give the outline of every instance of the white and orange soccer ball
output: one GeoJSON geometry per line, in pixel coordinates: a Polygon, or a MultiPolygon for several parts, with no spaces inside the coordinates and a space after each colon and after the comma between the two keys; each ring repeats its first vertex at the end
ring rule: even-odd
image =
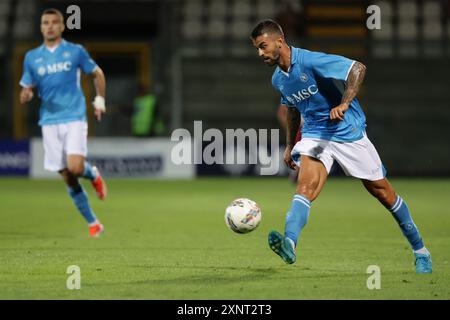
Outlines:
{"type": "Polygon", "coordinates": [[[237,233],[247,233],[255,229],[260,224],[262,216],[261,210],[257,203],[249,199],[245,198],[239,198],[232,201],[230,205],[226,208],[225,215],[225,222],[229,229],[237,233]]]}

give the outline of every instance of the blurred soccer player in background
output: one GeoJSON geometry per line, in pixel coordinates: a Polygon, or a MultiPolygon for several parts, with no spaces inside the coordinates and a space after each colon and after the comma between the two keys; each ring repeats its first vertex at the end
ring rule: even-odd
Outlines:
{"type": "Polygon", "coordinates": [[[26,53],[23,65],[23,74],[19,84],[23,87],[20,93],[20,103],[27,103],[33,98],[33,89],[36,89],[41,100],[39,124],[42,128],[43,141],[45,154],[44,164],[45,170],[59,172],[68,188],[68,192],[77,208],[89,225],[89,235],[93,237],[99,236],[104,228],[97,218],[90,206],[87,195],[79,181],[80,177],[90,180],[100,199],[104,200],[107,192],[106,185],[98,169],[86,161],[87,151],[87,136],[86,103],[80,84],[80,70],[87,74],[92,75],[96,92],[96,96],[93,104],[97,120],[100,121],[105,109],[105,78],[103,72],[90,57],[86,50],[80,45],[68,42],[61,37],[64,30],[64,18],[61,12],[55,9],[46,9],[41,16],[41,31],[44,41],[42,45],[26,53]]]}
{"type": "Polygon", "coordinates": [[[272,86],[281,93],[281,104],[288,105],[286,146],[284,161],[292,170],[299,166],[299,172],[296,193],[293,198],[291,208],[287,214],[284,235],[272,230],[268,237],[270,248],[288,264],[296,262],[295,251],[300,233],[308,220],[311,203],[317,198],[325,183],[334,161],[338,163],[347,175],[360,179],[367,190],[383,204],[392,214],[411,246],[414,254],[417,273],[432,273],[431,255],[424,245],[418,230],[411,217],[408,207],[401,197],[397,195],[386,178],[386,172],[375,148],[367,137],[365,116],[356,97],[366,72],[366,67],[361,63],[341,56],[314,52],[290,46],[286,43],[282,29],[274,20],[266,20],[259,23],[252,32],[251,39],[258,54],[267,66],[277,66],[272,77],[272,86]],[[304,121],[301,140],[295,143],[301,116],[304,121]]]}

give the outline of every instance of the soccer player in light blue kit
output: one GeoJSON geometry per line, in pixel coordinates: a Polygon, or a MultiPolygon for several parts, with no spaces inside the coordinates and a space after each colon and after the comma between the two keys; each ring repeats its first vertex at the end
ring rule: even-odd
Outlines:
{"type": "Polygon", "coordinates": [[[366,67],[361,63],[341,56],[314,52],[290,46],[286,43],[282,29],[274,20],[266,20],[259,23],[252,32],[251,39],[258,54],[268,66],[276,66],[272,79],[272,86],[281,93],[281,104],[288,106],[286,148],[284,156],[285,163],[292,169],[299,167],[299,173],[296,192],[293,198],[290,210],[287,214],[284,235],[272,230],[268,237],[269,247],[288,264],[294,263],[296,259],[295,251],[300,233],[307,222],[311,205],[318,196],[324,185],[334,161],[338,163],[347,175],[360,179],[367,190],[375,197],[390,211],[413,250],[417,273],[432,273],[431,255],[424,245],[418,230],[412,219],[406,203],[394,190],[386,178],[386,172],[375,148],[366,135],[366,127],[365,116],[356,97],[365,75],[366,67]],[[300,122],[300,113],[303,118],[302,140],[294,145],[295,138],[300,122]]]}
{"type": "Polygon", "coordinates": [[[65,41],[61,36],[64,29],[64,19],[62,13],[55,9],[46,9],[41,16],[41,31],[44,41],[42,45],[27,52],[24,60],[22,77],[20,81],[22,88],[20,95],[20,103],[27,103],[33,98],[33,89],[36,89],[41,100],[39,124],[42,128],[43,140],[45,154],[44,165],[47,170],[59,172],[68,187],[68,192],[77,208],[87,222],[90,236],[97,237],[102,233],[104,228],[95,215],[89,203],[87,195],[79,181],[79,177],[90,180],[100,199],[104,200],[107,192],[106,185],[98,169],[86,161],[87,151],[87,137],[86,104],[84,96],[80,86],[80,71],[93,76],[97,96],[94,101],[95,114],[99,122],[105,110],[105,78],[103,72],[90,57],[86,50],[82,46],[65,41]]]}

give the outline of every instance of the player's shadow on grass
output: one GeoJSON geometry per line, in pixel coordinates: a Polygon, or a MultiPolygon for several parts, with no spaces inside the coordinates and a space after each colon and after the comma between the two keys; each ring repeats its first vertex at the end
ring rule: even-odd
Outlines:
{"type": "Polygon", "coordinates": [[[248,271],[248,270],[261,273],[266,273],[271,274],[277,271],[275,268],[255,268],[250,266],[244,267],[234,267],[232,266],[228,267],[220,266],[222,267],[214,266],[185,266],[176,264],[178,265],[132,265],[131,267],[137,268],[156,269],[203,269],[215,271],[222,270],[229,271],[231,270],[248,271]]]}
{"type": "MultiPolygon", "coordinates": [[[[259,267],[238,267],[232,266],[228,267],[208,266],[193,266],[171,265],[136,265],[130,266],[135,268],[156,269],[165,269],[174,272],[179,269],[203,270],[211,272],[230,272],[230,274],[215,274],[189,275],[168,279],[156,279],[136,281],[129,283],[136,284],[164,284],[168,285],[173,284],[197,284],[206,282],[217,283],[244,282],[264,279],[268,279],[274,277],[279,280],[288,279],[322,279],[331,278],[335,279],[337,277],[345,279],[355,277],[355,272],[344,272],[341,270],[335,270],[325,269],[315,270],[308,267],[297,265],[290,265],[280,264],[280,266],[263,268],[259,267]]],[[[366,276],[364,272],[359,275],[364,278],[366,276]]]]}
{"type": "Polygon", "coordinates": [[[57,239],[62,238],[66,239],[75,238],[75,237],[70,235],[64,234],[49,234],[38,232],[17,232],[11,231],[9,232],[2,232],[0,236],[0,239],[7,238],[15,238],[17,237],[22,238],[26,237],[26,238],[47,239],[57,239]]]}
{"type": "Polygon", "coordinates": [[[292,275],[291,272],[298,272],[300,268],[294,268],[288,269],[283,265],[275,268],[245,267],[231,267],[203,266],[188,266],[174,265],[170,266],[166,265],[134,265],[135,268],[161,269],[165,269],[173,271],[179,269],[206,270],[213,273],[213,274],[193,275],[192,274],[169,279],[152,279],[128,282],[129,284],[142,285],[146,284],[151,285],[192,284],[211,283],[222,284],[220,283],[245,282],[266,279],[276,276],[277,279],[280,279],[279,272],[286,274],[286,277],[280,277],[282,278],[291,279],[292,275]],[[230,274],[214,274],[215,272],[230,272],[230,274]],[[235,273],[239,271],[239,275],[235,273]]]}

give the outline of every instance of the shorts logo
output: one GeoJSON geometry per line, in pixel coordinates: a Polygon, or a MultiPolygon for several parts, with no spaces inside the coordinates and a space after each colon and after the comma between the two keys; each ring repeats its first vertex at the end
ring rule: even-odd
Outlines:
{"type": "Polygon", "coordinates": [[[374,173],[380,172],[378,171],[382,168],[378,167],[375,169],[371,170],[371,174],[376,174],[374,173]]]}
{"type": "Polygon", "coordinates": [[[44,76],[46,72],[46,68],[41,66],[41,67],[38,68],[38,73],[40,76],[44,76]]]}
{"type": "Polygon", "coordinates": [[[307,82],[308,80],[308,76],[304,73],[303,72],[300,76],[300,80],[303,82],[307,82]]]}

